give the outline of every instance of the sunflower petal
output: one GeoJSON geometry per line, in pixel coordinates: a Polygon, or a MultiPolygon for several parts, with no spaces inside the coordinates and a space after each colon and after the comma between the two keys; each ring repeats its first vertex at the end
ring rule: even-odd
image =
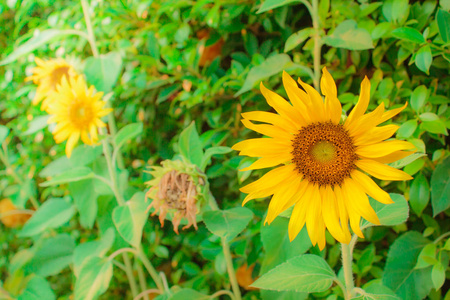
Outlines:
{"type": "Polygon", "coordinates": [[[368,221],[376,225],[380,224],[378,217],[372,207],[371,207],[367,196],[353,180],[348,178],[344,182],[343,187],[344,193],[348,194],[348,199],[350,200],[349,204],[356,210],[356,212],[368,221]]]}
{"type": "Polygon", "coordinates": [[[243,113],[241,114],[244,119],[261,122],[268,123],[285,129],[289,132],[291,133],[295,133],[300,129],[296,127],[296,124],[280,115],[272,113],[259,111],[252,111],[254,112],[249,112],[243,113]]]}
{"type": "Polygon", "coordinates": [[[388,204],[394,203],[393,202],[389,194],[383,190],[369,177],[363,173],[357,170],[353,170],[351,174],[352,179],[368,194],[373,198],[381,203],[388,204]]]}
{"type": "Polygon", "coordinates": [[[385,156],[397,151],[404,150],[414,149],[415,147],[414,145],[406,141],[393,140],[391,141],[386,141],[375,144],[368,145],[362,146],[357,147],[356,154],[361,157],[369,158],[380,157],[385,156]]]}
{"type": "Polygon", "coordinates": [[[377,125],[382,123],[393,117],[399,113],[407,107],[408,103],[406,101],[405,105],[399,108],[393,109],[388,111],[384,113],[383,114],[379,121],[379,122],[377,125]]]}
{"type": "Polygon", "coordinates": [[[80,137],[80,132],[78,131],[76,131],[72,133],[68,139],[66,145],[66,154],[68,158],[70,158],[72,151],[78,141],[80,137]]]}
{"type": "Polygon", "coordinates": [[[331,235],[335,238],[340,242],[344,242],[346,240],[345,235],[339,223],[339,217],[337,213],[338,209],[336,202],[336,197],[330,186],[319,188],[322,195],[322,208],[323,206],[322,212],[323,220],[331,235]]]}
{"type": "Polygon", "coordinates": [[[392,180],[396,181],[409,180],[414,179],[410,175],[402,171],[389,166],[385,165],[374,160],[364,159],[358,160],[355,164],[361,169],[366,172],[375,177],[382,180],[392,180]]]}
{"type": "Polygon", "coordinates": [[[369,80],[366,75],[365,77],[361,84],[359,100],[349,115],[345,122],[346,127],[352,125],[352,123],[360,117],[363,116],[367,109],[369,104],[370,98],[370,89],[371,85],[369,80]]]}
{"type": "Polygon", "coordinates": [[[365,134],[364,134],[354,137],[354,145],[357,146],[373,144],[380,142],[389,138],[398,130],[399,126],[394,124],[391,124],[380,127],[375,127],[370,130],[365,134]]]}
{"type": "Polygon", "coordinates": [[[292,134],[291,134],[279,127],[273,126],[274,125],[260,124],[253,124],[251,121],[244,119],[241,120],[245,127],[254,131],[270,137],[277,137],[281,138],[286,139],[289,141],[293,138],[292,134]]]}
{"type": "Polygon", "coordinates": [[[337,97],[337,90],[335,82],[331,75],[327,70],[325,66],[322,70],[323,74],[321,78],[321,82],[320,85],[322,93],[325,97],[325,105],[327,114],[330,119],[334,124],[338,124],[340,120],[342,112],[342,107],[337,97]]]}

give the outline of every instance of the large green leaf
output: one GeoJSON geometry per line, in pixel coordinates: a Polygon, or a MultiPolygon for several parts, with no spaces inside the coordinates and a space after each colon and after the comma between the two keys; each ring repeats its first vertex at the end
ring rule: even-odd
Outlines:
{"type": "Polygon", "coordinates": [[[126,142],[140,135],[143,131],[143,124],[141,123],[133,123],[127,125],[121,129],[119,131],[114,138],[114,142],[116,147],[116,151],[122,147],[126,142]]]}
{"type": "Polygon", "coordinates": [[[189,161],[199,167],[201,167],[203,157],[203,153],[202,144],[198,133],[195,126],[195,122],[193,122],[181,132],[178,143],[180,154],[189,161]]]}
{"type": "Polygon", "coordinates": [[[252,286],[257,288],[281,291],[294,291],[311,293],[324,291],[330,288],[336,276],[334,272],[323,258],[319,256],[310,254],[305,254],[291,259],[268,272],[255,281],[252,286]]]}
{"type": "Polygon", "coordinates": [[[411,184],[410,191],[410,205],[413,211],[419,216],[423,213],[422,212],[428,204],[430,197],[430,190],[428,182],[426,177],[421,173],[416,176],[414,180],[411,184]]]}
{"type": "Polygon", "coordinates": [[[13,50],[13,52],[4,59],[0,61],[0,66],[5,65],[11,63],[15,61],[19,58],[25,55],[43,45],[57,38],[60,38],[67,35],[80,34],[80,32],[73,30],[48,29],[41,32],[37,35],[34,36],[17,48],[13,50]]]}
{"type": "Polygon", "coordinates": [[[276,266],[300,254],[304,253],[312,246],[305,226],[291,243],[290,243],[288,232],[288,227],[289,219],[278,217],[269,225],[261,221],[261,238],[265,252],[264,258],[261,269],[261,273],[264,273],[276,266]]]}
{"type": "Polygon", "coordinates": [[[441,37],[445,44],[446,43],[450,41],[450,13],[444,10],[440,9],[439,8],[436,14],[436,19],[441,37]]]}
{"type": "MultiPolygon", "coordinates": [[[[56,299],[55,295],[49,283],[43,278],[39,276],[33,276],[27,283],[26,287],[22,293],[16,300],[52,300],[56,299]]],[[[9,299],[8,297],[4,299],[9,299]]],[[[1,300],[1,293],[0,298],[1,300]]]]}
{"type": "Polygon", "coordinates": [[[113,212],[112,217],[117,230],[119,233],[127,242],[136,247],[140,246],[142,235],[142,231],[148,217],[148,213],[149,213],[147,209],[148,205],[145,201],[145,197],[144,193],[140,192],[135,194],[132,198],[123,205],[116,207],[113,212]]]}
{"type": "Polygon", "coordinates": [[[392,35],[395,37],[415,43],[422,43],[426,42],[422,34],[417,30],[413,28],[406,27],[402,27],[400,28],[396,28],[396,29],[392,31],[392,35]]]}
{"type": "Polygon", "coordinates": [[[0,145],[4,142],[10,131],[9,128],[3,125],[0,125],[0,145]]]}
{"type": "Polygon", "coordinates": [[[431,268],[419,269],[414,269],[418,256],[422,248],[430,242],[418,232],[410,231],[397,238],[390,248],[388,253],[386,265],[383,274],[382,281],[384,285],[392,289],[401,299],[417,300],[421,300],[428,294],[432,287],[431,278],[431,268]]]}
{"type": "Polygon", "coordinates": [[[308,38],[314,33],[314,29],[312,28],[306,28],[292,34],[286,41],[284,49],[284,52],[288,52],[296,47],[303,42],[308,38]]]}
{"type": "MultiPolygon", "coordinates": [[[[361,299],[374,300],[401,300],[391,289],[383,285],[381,279],[375,279],[370,281],[363,286],[364,291],[370,294],[368,296],[367,298],[363,298],[361,299]]],[[[351,298],[354,299],[356,298],[351,298]]]]}
{"type": "Polygon", "coordinates": [[[113,227],[110,227],[103,235],[99,240],[91,241],[79,244],[75,249],[73,255],[74,273],[78,278],[82,266],[85,261],[92,257],[98,256],[99,257],[103,257],[112,246],[114,242],[115,235],[115,231],[113,227]]]}
{"type": "Polygon", "coordinates": [[[59,227],[70,220],[75,213],[75,209],[73,205],[63,199],[55,198],[46,201],[33,215],[24,226],[22,230],[17,234],[21,237],[28,237],[36,235],[48,229],[55,228],[59,227]]]}
{"type": "Polygon", "coordinates": [[[98,91],[102,91],[106,93],[110,92],[120,75],[122,68],[122,59],[119,53],[113,52],[109,52],[111,53],[104,54],[99,57],[90,57],[86,59],[85,65],[84,72],[89,83],[95,86],[98,91]]]}
{"type": "MultiPolygon", "coordinates": [[[[392,226],[400,224],[405,222],[409,215],[409,208],[406,200],[403,195],[390,193],[390,197],[395,202],[391,204],[383,204],[377,201],[370,197],[369,200],[371,205],[374,209],[380,221],[380,225],[387,226],[392,226]]],[[[374,225],[364,219],[361,226],[363,228],[369,227],[374,225]]]]}
{"type": "Polygon", "coordinates": [[[229,147],[219,146],[215,147],[211,147],[206,150],[204,155],[202,158],[201,167],[199,168],[203,171],[205,171],[206,167],[210,161],[210,160],[213,155],[220,154],[225,154],[230,152],[233,150],[229,147]]]}
{"type": "Polygon", "coordinates": [[[41,184],[40,185],[40,186],[45,187],[56,185],[58,185],[66,183],[79,181],[91,178],[93,178],[95,174],[94,173],[90,168],[86,167],[77,167],[66,172],[58,175],[47,181],[41,184]]]}
{"type": "Polygon", "coordinates": [[[421,47],[417,53],[416,54],[415,59],[415,63],[418,69],[426,73],[427,74],[429,74],[429,69],[431,65],[433,59],[430,46],[428,45],[424,45],[426,46],[421,47]]]}
{"type": "Polygon", "coordinates": [[[250,221],[253,217],[252,211],[244,207],[237,207],[231,209],[219,211],[208,211],[203,214],[203,220],[210,231],[214,234],[220,237],[225,238],[229,241],[235,238],[238,234],[244,230],[250,221]]]}
{"type": "Polygon", "coordinates": [[[421,85],[417,87],[416,87],[411,95],[411,106],[417,113],[423,107],[426,102],[428,95],[428,90],[426,86],[425,85],[421,85]]]}
{"type": "Polygon", "coordinates": [[[447,209],[450,207],[450,156],[445,159],[439,164],[438,164],[433,172],[431,179],[431,196],[433,212],[434,216],[447,209]]]}
{"type": "Polygon", "coordinates": [[[191,289],[182,289],[172,294],[168,297],[168,300],[185,300],[189,299],[202,300],[207,300],[212,298],[208,295],[203,294],[195,290],[191,289]]]}
{"type": "Polygon", "coordinates": [[[351,50],[364,50],[373,48],[373,42],[371,36],[367,30],[362,28],[357,28],[357,23],[353,20],[346,20],[339,24],[331,35],[327,36],[323,39],[324,43],[330,46],[338,48],[343,48],[351,50]]]}
{"type": "Polygon", "coordinates": [[[69,183],[68,189],[70,193],[74,200],[74,203],[80,215],[80,223],[84,228],[88,229],[92,229],[96,218],[98,209],[97,200],[98,196],[95,190],[95,185],[97,181],[94,181],[94,179],[88,179],[69,183]]]}
{"type": "Polygon", "coordinates": [[[257,13],[261,13],[283,6],[296,2],[304,2],[301,0],[265,0],[262,4],[257,13]]]}
{"type": "Polygon", "coordinates": [[[75,246],[74,238],[67,234],[60,234],[44,241],[42,245],[38,249],[31,261],[26,265],[25,270],[31,273],[35,273],[38,275],[45,277],[59,274],[61,271],[72,263],[72,257],[75,246]]]}
{"type": "Polygon", "coordinates": [[[285,69],[292,65],[291,58],[286,54],[277,54],[268,58],[263,62],[259,65],[252,68],[249,72],[241,88],[234,96],[236,97],[246,92],[251,90],[255,85],[265,79],[281,72],[285,69]]]}
{"type": "Polygon", "coordinates": [[[108,289],[113,273],[113,268],[111,260],[106,258],[92,257],[83,263],[80,273],[75,283],[74,298],[76,300],[89,300],[96,299],[108,289]]]}

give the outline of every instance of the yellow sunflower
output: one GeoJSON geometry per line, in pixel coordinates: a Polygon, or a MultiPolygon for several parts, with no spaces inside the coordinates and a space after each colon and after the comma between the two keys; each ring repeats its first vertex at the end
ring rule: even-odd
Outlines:
{"type": "Polygon", "coordinates": [[[109,108],[104,108],[105,102],[99,99],[103,96],[103,92],[95,93],[93,85],[88,89],[84,79],[80,76],[76,77],[72,77],[68,80],[64,77],[60,85],[57,86],[56,90],[49,95],[49,106],[47,111],[51,116],[47,123],[57,123],[53,133],[56,143],[60,143],[67,139],[66,150],[66,156],[70,157],[73,149],[80,138],[85,144],[92,145],[98,141],[98,127],[106,127],[105,123],[99,119],[113,111],[109,108]]]}
{"type": "Polygon", "coordinates": [[[335,81],[324,67],[321,82],[321,90],[325,98],[325,102],[315,89],[299,79],[300,86],[284,71],[283,76],[283,84],[291,103],[287,101],[277,94],[260,85],[261,91],[268,103],[278,114],[260,111],[242,113],[243,124],[248,128],[269,137],[245,140],[233,146],[233,150],[239,150],[241,155],[260,158],[243,171],[280,166],[270,171],[258,180],[243,187],[241,191],[248,194],[244,200],[243,205],[252,199],[273,196],[270,202],[266,222],[270,223],[282,212],[294,205],[289,224],[289,236],[291,241],[296,237],[305,224],[312,243],[322,249],[325,245],[325,228],[340,242],[348,244],[351,238],[348,222],[356,235],[363,237],[360,227],[361,217],[374,224],[379,224],[379,219],[370,204],[367,194],[383,204],[393,203],[390,196],[378,186],[366,173],[382,180],[409,180],[413,178],[404,172],[386,165],[409,155],[414,146],[407,141],[388,140],[396,131],[399,126],[391,124],[382,126],[378,125],[393,117],[405,108],[407,104],[400,108],[386,111],[382,102],[373,112],[365,114],[370,99],[370,82],[366,76],[361,85],[361,92],[358,102],[346,119],[341,123],[342,108],[337,96],[335,81]],[[255,124],[250,121],[264,122],[268,124],[255,124]]]}
{"type": "MultiPolygon", "coordinates": [[[[77,76],[74,68],[63,59],[59,58],[46,61],[39,58],[34,58],[37,65],[32,71],[33,75],[26,78],[25,81],[32,81],[38,85],[35,96],[33,100],[33,104],[36,105],[48,96],[51,92],[56,90],[57,85],[60,84],[63,77],[67,77],[69,78],[77,76]]],[[[48,106],[48,102],[44,100],[41,109],[46,110],[48,106]]]]}

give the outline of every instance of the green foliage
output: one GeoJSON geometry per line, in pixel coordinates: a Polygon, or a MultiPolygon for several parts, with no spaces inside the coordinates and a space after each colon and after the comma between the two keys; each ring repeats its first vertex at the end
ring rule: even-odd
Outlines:
{"type": "Polygon", "coordinates": [[[233,240],[238,234],[242,232],[253,217],[253,213],[248,209],[244,207],[239,207],[221,211],[208,211],[203,214],[203,220],[208,229],[214,234],[220,237],[224,238],[229,241],[233,240]]]}

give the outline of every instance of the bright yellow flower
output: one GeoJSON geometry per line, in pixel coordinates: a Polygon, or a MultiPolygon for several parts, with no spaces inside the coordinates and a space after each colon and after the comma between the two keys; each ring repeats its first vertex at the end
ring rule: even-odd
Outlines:
{"type": "Polygon", "coordinates": [[[28,81],[32,80],[36,84],[38,85],[35,96],[33,100],[33,104],[36,105],[44,99],[42,106],[42,110],[47,110],[48,104],[46,98],[51,92],[56,90],[57,85],[60,84],[63,77],[67,77],[69,78],[77,76],[77,74],[72,66],[65,61],[64,59],[60,58],[45,61],[35,57],[35,61],[37,65],[32,71],[33,75],[26,78],[25,80],[28,81]]]}
{"type": "Polygon", "coordinates": [[[321,82],[321,90],[325,98],[325,102],[316,90],[298,79],[303,91],[285,71],[283,75],[283,83],[291,104],[275,93],[265,88],[262,82],[260,88],[268,103],[278,114],[259,111],[243,113],[243,123],[246,127],[269,137],[245,140],[234,145],[233,149],[240,151],[240,155],[260,158],[245,170],[261,169],[281,165],[267,173],[258,180],[243,187],[241,191],[248,194],[243,204],[252,199],[273,196],[270,202],[266,222],[270,223],[282,212],[294,205],[289,224],[289,236],[291,241],[296,237],[305,224],[310,238],[313,245],[318,244],[321,250],[325,245],[325,228],[340,242],[348,244],[351,238],[348,222],[356,235],[363,237],[360,227],[361,217],[374,224],[379,224],[379,220],[368,199],[367,194],[383,204],[393,203],[390,196],[378,186],[365,172],[381,180],[409,180],[413,178],[404,172],[386,165],[409,155],[414,146],[406,141],[387,140],[397,131],[398,125],[377,126],[396,115],[406,107],[385,111],[384,104],[379,105],[373,112],[365,114],[370,99],[370,82],[366,76],[361,85],[361,92],[358,102],[345,121],[341,122],[342,107],[337,97],[336,83],[324,67],[321,82]],[[255,124],[250,121],[264,122],[269,124],[255,124]]]}
{"type": "Polygon", "coordinates": [[[71,77],[69,81],[64,77],[60,85],[57,86],[56,90],[49,95],[49,106],[47,111],[51,116],[47,123],[57,123],[53,133],[56,143],[60,143],[67,140],[66,149],[66,154],[69,158],[73,149],[80,138],[85,144],[92,145],[98,141],[98,127],[106,127],[105,123],[102,122],[100,118],[110,113],[113,110],[109,108],[104,108],[105,102],[99,99],[103,96],[103,92],[95,93],[93,85],[88,89],[84,80],[80,75],[77,78],[71,77]]]}

